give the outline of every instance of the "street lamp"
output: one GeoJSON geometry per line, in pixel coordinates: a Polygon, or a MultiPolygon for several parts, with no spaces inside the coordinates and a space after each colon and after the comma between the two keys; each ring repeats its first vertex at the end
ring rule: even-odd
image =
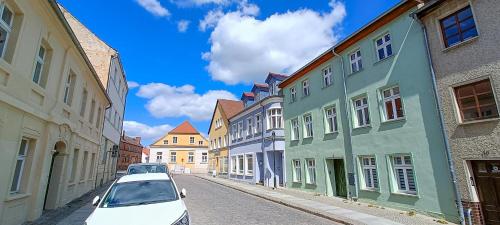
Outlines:
{"type": "Polygon", "coordinates": [[[274,184],[274,189],[278,188],[277,187],[276,174],[276,155],[275,142],[276,136],[275,131],[272,131],[271,137],[273,145],[273,165],[274,169],[273,167],[274,184]]]}

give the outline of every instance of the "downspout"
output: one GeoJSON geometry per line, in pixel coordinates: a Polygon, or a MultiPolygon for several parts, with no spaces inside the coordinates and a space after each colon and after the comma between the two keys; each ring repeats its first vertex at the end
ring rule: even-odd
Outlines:
{"type": "MultiPolygon", "coordinates": [[[[262,166],[263,171],[263,175],[264,177],[262,179],[264,185],[265,179],[265,175],[266,169],[265,171],[266,164],[264,158],[265,160],[265,151],[264,146],[265,142],[264,133],[264,123],[265,109],[263,104],[262,106],[262,101],[260,101],[259,104],[260,105],[262,110],[261,111],[261,144],[262,158],[262,162],[263,168],[262,166]]],[[[257,156],[256,157],[257,159],[257,156]]],[[[259,175],[260,177],[260,174],[259,175]]]]}
{"type": "Polygon", "coordinates": [[[439,113],[439,118],[441,129],[442,134],[444,138],[444,142],[445,146],[447,159],[451,177],[458,210],[460,219],[460,224],[465,225],[464,215],[464,211],[463,207],[461,203],[461,196],[460,191],[458,187],[455,169],[451,153],[450,145],[449,143],[447,130],[445,128],[444,121],[444,117],[442,112],[440,109],[442,108],[437,89],[437,85],[435,71],[434,71],[432,58],[430,52],[430,48],[429,46],[427,32],[425,26],[422,22],[417,16],[416,14],[412,14],[413,19],[417,21],[421,26],[424,36],[424,42],[426,50],[426,54],[430,69],[435,100],[436,100],[438,115],[439,113]]]}
{"type": "MultiPolygon", "coordinates": [[[[354,154],[352,154],[352,141],[351,143],[352,132],[349,114],[349,101],[347,95],[346,80],[346,76],[343,57],[335,52],[335,47],[332,48],[332,52],[335,56],[340,57],[343,82],[342,81],[343,86],[345,106],[346,112],[347,117],[346,117],[348,136],[349,140],[348,141],[349,145],[351,145],[351,153],[353,162],[352,163],[353,166],[354,184],[355,191],[354,196],[357,200],[358,196],[358,192],[357,175],[357,169],[355,165],[356,163],[356,159],[354,154]]],[[[353,195],[349,191],[349,193],[351,200],[353,199],[353,195]]],[[[346,159],[348,154],[345,154],[346,159]]],[[[344,149],[345,151],[345,147],[344,145],[344,149]]]]}

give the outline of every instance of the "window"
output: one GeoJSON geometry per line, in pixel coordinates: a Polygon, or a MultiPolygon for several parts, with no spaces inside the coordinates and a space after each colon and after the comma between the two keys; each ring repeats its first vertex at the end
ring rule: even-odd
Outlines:
{"type": "Polygon", "coordinates": [[[274,109],[272,109],[268,110],[268,129],[277,129],[282,128],[282,110],[278,108],[274,109]]]}
{"type": "Polygon", "coordinates": [[[170,152],[170,162],[172,163],[176,163],[176,152],[170,152]]]}
{"type": "Polygon", "coordinates": [[[253,132],[253,120],[252,118],[248,118],[247,121],[247,136],[251,136],[253,132]]]}
{"type": "Polygon", "coordinates": [[[315,160],[313,159],[306,159],[307,167],[307,172],[306,183],[309,184],[315,184],[316,180],[315,167],[315,160]]]}
{"type": "Polygon", "coordinates": [[[45,61],[46,49],[42,46],[40,46],[37,54],[35,60],[35,69],[33,75],[33,82],[40,85],[41,83],[41,78],[45,61]]]}
{"type": "Polygon", "coordinates": [[[244,162],[243,155],[238,155],[238,174],[243,174],[244,172],[244,162]]]}
{"type": "Polygon", "coordinates": [[[293,182],[301,182],[301,164],[300,160],[296,159],[297,160],[292,160],[293,169],[292,173],[293,171],[292,177],[293,175],[293,182]]]}
{"type": "Polygon", "coordinates": [[[236,156],[232,156],[231,159],[231,171],[232,173],[236,173],[236,167],[237,169],[236,160],[236,156]]]}
{"type": "Polygon", "coordinates": [[[398,192],[406,193],[411,194],[416,194],[416,187],[415,180],[412,163],[411,156],[407,155],[392,156],[395,176],[396,181],[398,186],[398,192]]]}
{"type": "Polygon", "coordinates": [[[498,118],[499,115],[496,103],[492,89],[491,84],[489,79],[461,86],[455,87],[455,95],[457,103],[459,109],[462,122],[464,122],[494,118],[498,118]]]}
{"type": "Polygon", "coordinates": [[[257,134],[261,132],[261,125],[262,127],[261,120],[261,115],[260,113],[256,115],[255,118],[256,123],[255,128],[255,133],[257,133],[257,134]]]}
{"type": "Polygon", "coordinates": [[[291,120],[291,140],[298,140],[299,138],[299,123],[297,118],[291,120]]]}
{"type": "Polygon", "coordinates": [[[269,91],[270,95],[275,95],[275,83],[271,83],[270,85],[269,83],[269,91]]]}
{"type": "Polygon", "coordinates": [[[253,155],[249,154],[247,155],[246,156],[246,175],[253,175],[253,155]]]}
{"type": "Polygon", "coordinates": [[[200,146],[203,145],[203,141],[199,141],[199,144],[200,146]]]}
{"type": "Polygon", "coordinates": [[[163,144],[166,145],[168,144],[168,140],[163,140],[163,144]]]}
{"type": "Polygon", "coordinates": [[[70,106],[71,106],[73,94],[75,83],[76,75],[72,72],[70,72],[68,76],[64,85],[64,93],[63,102],[70,106]]]}
{"type": "Polygon", "coordinates": [[[83,157],[83,161],[82,166],[80,173],[80,180],[84,180],[86,176],[87,165],[88,157],[88,151],[84,151],[83,157]]]}
{"type": "Polygon", "coordinates": [[[220,148],[221,148],[222,142],[222,138],[220,137],[218,137],[218,142],[215,143],[217,143],[217,147],[220,148]]]}
{"type": "Polygon", "coordinates": [[[238,123],[238,129],[237,138],[239,139],[243,137],[243,122],[241,121],[239,122],[238,123]]]}
{"type": "Polygon", "coordinates": [[[162,162],[162,152],[157,152],[156,161],[158,162],[162,162]]]}
{"type": "Polygon", "coordinates": [[[295,102],[296,100],[296,89],[295,87],[291,87],[290,90],[290,102],[295,102]]]}
{"type": "Polygon", "coordinates": [[[305,130],[304,134],[304,138],[308,138],[313,137],[313,124],[312,115],[310,114],[308,114],[303,117],[304,121],[304,130],[305,130]]]}
{"type": "Polygon", "coordinates": [[[85,116],[86,106],[87,102],[88,92],[86,89],[84,89],[82,95],[82,100],[80,110],[80,116],[83,117],[85,116]]]}
{"type": "Polygon", "coordinates": [[[309,82],[308,80],[305,80],[302,82],[303,96],[308,96],[310,95],[309,82]]]}
{"type": "Polygon", "coordinates": [[[91,104],[90,112],[89,117],[89,123],[93,123],[94,115],[95,111],[95,107],[96,103],[94,99],[92,99],[91,104]]]}
{"type": "Polygon", "coordinates": [[[27,179],[24,177],[26,172],[25,172],[28,154],[29,149],[29,145],[30,143],[28,139],[22,139],[21,142],[17,156],[16,164],[13,178],[10,191],[12,193],[19,193],[21,188],[21,184],[24,179],[27,179]]]}
{"type": "Polygon", "coordinates": [[[440,21],[444,42],[446,47],[449,47],[474,37],[478,36],[478,34],[470,5],[464,8],[443,19],[440,21]]]}
{"type": "Polygon", "coordinates": [[[12,30],[12,25],[14,14],[4,3],[0,5],[1,9],[0,32],[0,57],[5,58],[5,53],[6,47],[8,43],[8,39],[12,30]]]}
{"type": "Polygon", "coordinates": [[[96,157],[96,153],[92,153],[91,158],[90,168],[89,175],[89,179],[92,179],[94,174],[95,161],[96,157]]]}
{"type": "Polygon", "coordinates": [[[323,82],[324,87],[327,87],[331,85],[332,81],[331,82],[332,76],[332,71],[331,66],[329,66],[327,67],[323,69],[322,68],[323,82]]]}
{"type": "Polygon", "coordinates": [[[332,133],[338,131],[337,120],[336,108],[334,107],[330,107],[325,109],[326,128],[326,133],[332,133]]]}
{"type": "Polygon", "coordinates": [[[362,165],[362,174],[364,178],[364,188],[367,189],[377,189],[378,187],[378,181],[376,165],[376,161],[375,157],[371,156],[372,157],[361,157],[362,165]]]}
{"type": "Polygon", "coordinates": [[[369,113],[368,106],[367,97],[362,97],[354,100],[354,105],[356,117],[356,123],[355,123],[357,127],[361,127],[366,126],[370,124],[369,113]]]}
{"type": "Polygon", "coordinates": [[[350,55],[351,72],[354,73],[359,71],[363,68],[362,63],[361,51],[359,50],[356,51],[350,55]]]}
{"type": "Polygon", "coordinates": [[[97,116],[96,121],[96,128],[99,128],[100,126],[101,121],[100,118],[101,120],[101,115],[102,111],[101,107],[98,107],[97,115],[95,116],[97,116]]]}
{"type": "Polygon", "coordinates": [[[402,103],[400,95],[399,87],[394,87],[389,89],[383,90],[383,97],[385,112],[385,118],[387,121],[397,119],[404,117],[404,115],[402,103]]]}
{"type": "Polygon", "coordinates": [[[188,163],[193,163],[194,161],[194,152],[189,152],[188,155],[188,163]]]}
{"type": "Polygon", "coordinates": [[[377,55],[379,60],[382,60],[392,55],[393,54],[392,51],[391,39],[390,34],[386,34],[383,36],[376,40],[376,47],[377,55]]]}
{"type": "Polygon", "coordinates": [[[74,180],[76,175],[78,162],[79,154],[79,149],[75,149],[74,152],[72,160],[72,169],[70,174],[70,178],[69,180],[71,184],[74,180]]]}
{"type": "Polygon", "coordinates": [[[194,144],[195,142],[195,138],[194,137],[190,137],[190,144],[194,144]]]}
{"type": "Polygon", "coordinates": [[[172,143],[175,144],[177,144],[177,137],[173,137],[172,143]]]}
{"type": "Polygon", "coordinates": [[[208,161],[208,153],[204,152],[202,154],[202,163],[207,163],[208,161]]]}
{"type": "Polygon", "coordinates": [[[237,139],[237,124],[233,124],[232,127],[231,134],[232,142],[236,141],[237,139]]]}

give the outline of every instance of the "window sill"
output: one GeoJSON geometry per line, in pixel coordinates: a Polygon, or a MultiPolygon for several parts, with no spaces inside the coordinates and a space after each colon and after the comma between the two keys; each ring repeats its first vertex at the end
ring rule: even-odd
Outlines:
{"type": "Polygon", "coordinates": [[[15,193],[17,194],[12,194],[8,197],[5,200],[5,202],[13,201],[22,199],[27,198],[31,196],[31,193],[15,193]]]}
{"type": "Polygon", "coordinates": [[[391,195],[405,196],[407,197],[418,198],[420,197],[416,194],[418,193],[411,193],[395,192],[391,192],[391,195]]]}
{"type": "Polygon", "coordinates": [[[300,181],[292,181],[292,183],[297,184],[301,184],[303,183],[299,180],[300,181]]]}
{"type": "Polygon", "coordinates": [[[394,52],[392,55],[388,56],[383,59],[379,59],[378,61],[373,64],[374,65],[376,65],[388,60],[389,59],[395,56],[394,52]]]}
{"type": "Polygon", "coordinates": [[[188,162],[185,164],[196,164],[193,162],[188,162]]]}
{"type": "Polygon", "coordinates": [[[406,117],[402,117],[400,118],[389,120],[382,121],[381,124],[387,124],[399,122],[406,121],[406,117]]]}
{"type": "Polygon", "coordinates": [[[82,184],[85,183],[85,180],[82,180],[78,182],[78,184],[82,184]]]}
{"type": "Polygon", "coordinates": [[[325,132],[325,136],[330,135],[338,134],[340,132],[336,131],[332,131],[334,132],[325,132]]]}
{"type": "Polygon", "coordinates": [[[359,190],[362,191],[376,193],[380,193],[380,191],[381,190],[377,189],[363,188],[359,190]]]}
{"type": "Polygon", "coordinates": [[[245,176],[252,176],[253,178],[253,174],[245,174],[245,176]]]}
{"type": "Polygon", "coordinates": [[[364,68],[360,69],[358,71],[352,72],[347,76],[350,76],[360,73],[364,71],[364,68]]]}
{"type": "Polygon", "coordinates": [[[372,128],[371,127],[371,125],[369,124],[367,125],[355,127],[353,127],[353,130],[362,129],[372,128]]]}
{"type": "Polygon", "coordinates": [[[464,45],[466,45],[474,41],[479,38],[479,35],[475,37],[469,39],[453,45],[448,47],[443,48],[442,51],[443,52],[445,53],[450,51],[456,48],[458,48],[464,45]]]}
{"type": "Polygon", "coordinates": [[[495,121],[499,121],[500,119],[500,118],[491,118],[487,119],[483,119],[481,120],[470,121],[458,123],[459,126],[463,125],[467,125],[481,123],[491,122],[495,121]]]}
{"type": "Polygon", "coordinates": [[[314,183],[307,183],[306,181],[306,185],[312,186],[316,186],[318,184],[314,183]]]}
{"type": "Polygon", "coordinates": [[[322,90],[327,89],[328,89],[328,88],[333,86],[333,83],[331,83],[331,84],[326,86],[324,85],[322,86],[322,90]]]}
{"type": "Polygon", "coordinates": [[[306,140],[313,139],[313,136],[309,136],[311,137],[304,137],[302,138],[306,140]]]}

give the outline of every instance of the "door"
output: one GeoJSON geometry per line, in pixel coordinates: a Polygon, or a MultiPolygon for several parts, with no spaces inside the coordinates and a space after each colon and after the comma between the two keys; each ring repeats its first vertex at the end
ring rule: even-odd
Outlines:
{"type": "Polygon", "coordinates": [[[346,177],[345,172],[344,163],[343,159],[334,159],[334,173],[335,181],[336,195],[340,197],[347,197],[347,192],[346,177]]]}
{"type": "Polygon", "coordinates": [[[478,191],[481,204],[482,212],[486,225],[500,225],[500,161],[494,160],[490,160],[488,161],[472,161],[473,170],[475,179],[475,183],[477,191],[478,191]]]}
{"type": "Polygon", "coordinates": [[[326,185],[327,183],[326,192],[327,196],[333,196],[336,190],[335,189],[335,177],[334,160],[332,159],[326,159],[326,167],[327,173],[326,180],[327,178],[326,185]]]}
{"type": "Polygon", "coordinates": [[[65,152],[65,145],[63,142],[59,142],[55,145],[54,149],[56,152],[52,155],[51,166],[49,172],[48,181],[46,189],[44,205],[44,209],[53,209],[58,207],[58,202],[60,185],[63,181],[62,177],[63,177],[65,155],[61,154],[65,152]]]}

